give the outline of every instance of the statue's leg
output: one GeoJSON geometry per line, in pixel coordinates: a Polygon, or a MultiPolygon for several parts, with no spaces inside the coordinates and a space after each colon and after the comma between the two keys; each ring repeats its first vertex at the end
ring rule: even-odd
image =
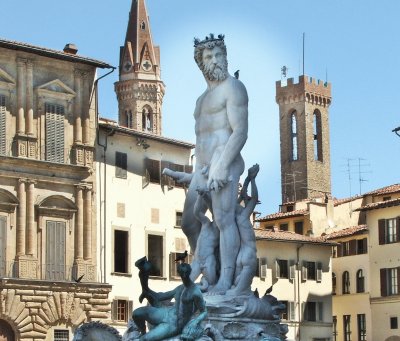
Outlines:
{"type": "Polygon", "coordinates": [[[176,326],[171,326],[170,324],[166,323],[160,323],[152,329],[146,334],[141,337],[139,341],[158,341],[163,340],[170,337],[175,336],[178,334],[177,329],[176,331],[176,326]]]}
{"type": "Polygon", "coordinates": [[[236,265],[236,260],[238,255],[240,244],[240,238],[235,216],[235,210],[237,197],[238,179],[236,179],[226,185],[223,189],[217,192],[212,192],[212,203],[215,222],[220,231],[220,246],[221,268],[220,277],[216,286],[211,291],[215,293],[225,293],[231,286],[233,282],[233,278],[236,265]]]}
{"type": "Polygon", "coordinates": [[[197,242],[201,229],[201,223],[195,218],[194,213],[194,206],[198,197],[198,194],[196,190],[199,187],[204,186],[199,178],[202,174],[195,174],[191,182],[186,196],[182,218],[182,230],[188,239],[191,250],[194,253],[196,249],[197,242]]]}
{"type": "Polygon", "coordinates": [[[166,308],[157,308],[149,306],[144,306],[146,307],[140,307],[136,309],[132,312],[132,319],[138,328],[141,333],[144,334],[146,333],[146,321],[147,321],[153,325],[158,325],[156,324],[162,323],[164,315],[165,315],[164,310],[166,308]]]}

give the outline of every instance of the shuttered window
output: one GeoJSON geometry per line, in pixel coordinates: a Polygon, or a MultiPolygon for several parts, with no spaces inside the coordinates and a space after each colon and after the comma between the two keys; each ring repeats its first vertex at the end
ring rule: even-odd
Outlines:
{"type": "Polygon", "coordinates": [[[394,268],[390,268],[380,269],[381,291],[381,296],[399,295],[400,291],[400,267],[396,267],[394,268]]]}
{"type": "Polygon", "coordinates": [[[133,301],[120,299],[114,299],[112,303],[112,319],[113,321],[122,322],[128,322],[129,319],[133,309],[133,301]]]}
{"type": "Polygon", "coordinates": [[[125,153],[120,152],[116,152],[115,157],[115,171],[116,171],[115,175],[116,177],[126,179],[127,177],[127,154],[125,153]]]}
{"type": "Polygon", "coordinates": [[[46,160],[51,162],[64,163],[64,149],[65,151],[64,142],[64,107],[60,105],[46,103],[45,107],[46,111],[46,160]]]}
{"type": "Polygon", "coordinates": [[[66,280],[66,270],[65,259],[66,245],[65,241],[66,235],[66,226],[65,222],[57,221],[47,221],[46,228],[46,279],[57,280],[66,280]]]}
{"type": "Polygon", "coordinates": [[[400,242],[400,217],[395,217],[397,218],[385,219],[381,219],[378,221],[379,239],[379,243],[380,245],[392,243],[400,242]]]}
{"type": "Polygon", "coordinates": [[[5,97],[6,96],[0,95],[0,155],[6,155],[7,151],[6,148],[7,144],[6,141],[6,112],[5,97]]]}
{"type": "Polygon", "coordinates": [[[156,276],[160,277],[163,276],[163,263],[164,259],[163,254],[164,254],[163,249],[163,236],[157,235],[150,235],[149,233],[147,242],[148,244],[148,259],[152,266],[150,273],[151,276],[156,276]]]}
{"type": "Polygon", "coordinates": [[[0,277],[3,277],[7,275],[6,272],[6,246],[7,248],[6,234],[7,218],[4,216],[0,216],[0,277]]]}

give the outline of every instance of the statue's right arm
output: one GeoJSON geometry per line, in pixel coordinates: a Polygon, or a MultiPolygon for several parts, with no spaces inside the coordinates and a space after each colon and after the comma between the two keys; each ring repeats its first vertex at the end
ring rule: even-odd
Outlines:
{"type": "Polygon", "coordinates": [[[169,300],[173,298],[175,298],[174,297],[176,293],[176,287],[175,289],[170,291],[164,292],[157,292],[158,299],[161,301],[169,300]]]}
{"type": "Polygon", "coordinates": [[[164,168],[162,172],[163,175],[166,175],[172,178],[178,182],[179,183],[181,183],[189,185],[193,177],[193,173],[189,173],[174,171],[170,169],[166,168],[164,168]]]}

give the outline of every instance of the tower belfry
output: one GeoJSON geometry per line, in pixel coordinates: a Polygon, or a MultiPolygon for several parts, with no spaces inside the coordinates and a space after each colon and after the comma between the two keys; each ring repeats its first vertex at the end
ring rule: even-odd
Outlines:
{"type": "Polygon", "coordinates": [[[162,117],[162,103],[165,90],[164,84],[161,79],[160,66],[160,51],[159,46],[154,46],[151,33],[149,19],[145,3],[145,0],[132,0],[124,46],[120,46],[119,80],[115,84],[115,91],[117,96],[119,109],[118,121],[120,125],[136,130],[154,134],[161,135],[162,117]]]}
{"type": "Polygon", "coordinates": [[[303,75],[301,75],[298,83],[294,83],[293,78],[289,78],[286,85],[282,85],[280,80],[276,82],[276,101],[279,105],[280,117],[281,182],[282,188],[282,203],[286,202],[330,196],[331,192],[330,159],[329,126],[329,107],[331,103],[331,84],[303,75]]]}

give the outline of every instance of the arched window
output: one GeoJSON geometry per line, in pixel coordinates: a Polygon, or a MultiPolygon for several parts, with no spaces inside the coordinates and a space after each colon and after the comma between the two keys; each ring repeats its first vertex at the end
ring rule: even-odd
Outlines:
{"type": "Polygon", "coordinates": [[[129,128],[133,128],[133,115],[131,110],[126,110],[125,112],[126,116],[127,126],[129,128]]]}
{"type": "Polygon", "coordinates": [[[342,294],[349,294],[350,292],[350,281],[349,272],[347,271],[345,271],[342,276],[342,294]]]}
{"type": "Polygon", "coordinates": [[[321,122],[321,114],[319,110],[315,110],[313,114],[313,129],[314,149],[314,160],[323,161],[322,154],[322,143],[321,122]]]}
{"type": "Polygon", "coordinates": [[[142,21],[140,25],[141,30],[145,30],[146,29],[146,25],[144,21],[142,21]]]}
{"type": "Polygon", "coordinates": [[[152,113],[150,108],[148,107],[144,107],[142,111],[142,130],[147,132],[151,132],[152,130],[152,113]]]}
{"type": "Polygon", "coordinates": [[[292,148],[291,152],[292,161],[294,161],[298,160],[298,147],[297,128],[297,122],[296,111],[293,111],[291,115],[291,136],[292,148]]]}
{"type": "Polygon", "coordinates": [[[362,269],[359,269],[356,274],[356,289],[357,293],[361,293],[365,292],[365,280],[364,276],[363,271],[362,269]]]}
{"type": "Polygon", "coordinates": [[[335,295],[336,293],[336,274],[332,272],[332,295],[335,295]]]}

